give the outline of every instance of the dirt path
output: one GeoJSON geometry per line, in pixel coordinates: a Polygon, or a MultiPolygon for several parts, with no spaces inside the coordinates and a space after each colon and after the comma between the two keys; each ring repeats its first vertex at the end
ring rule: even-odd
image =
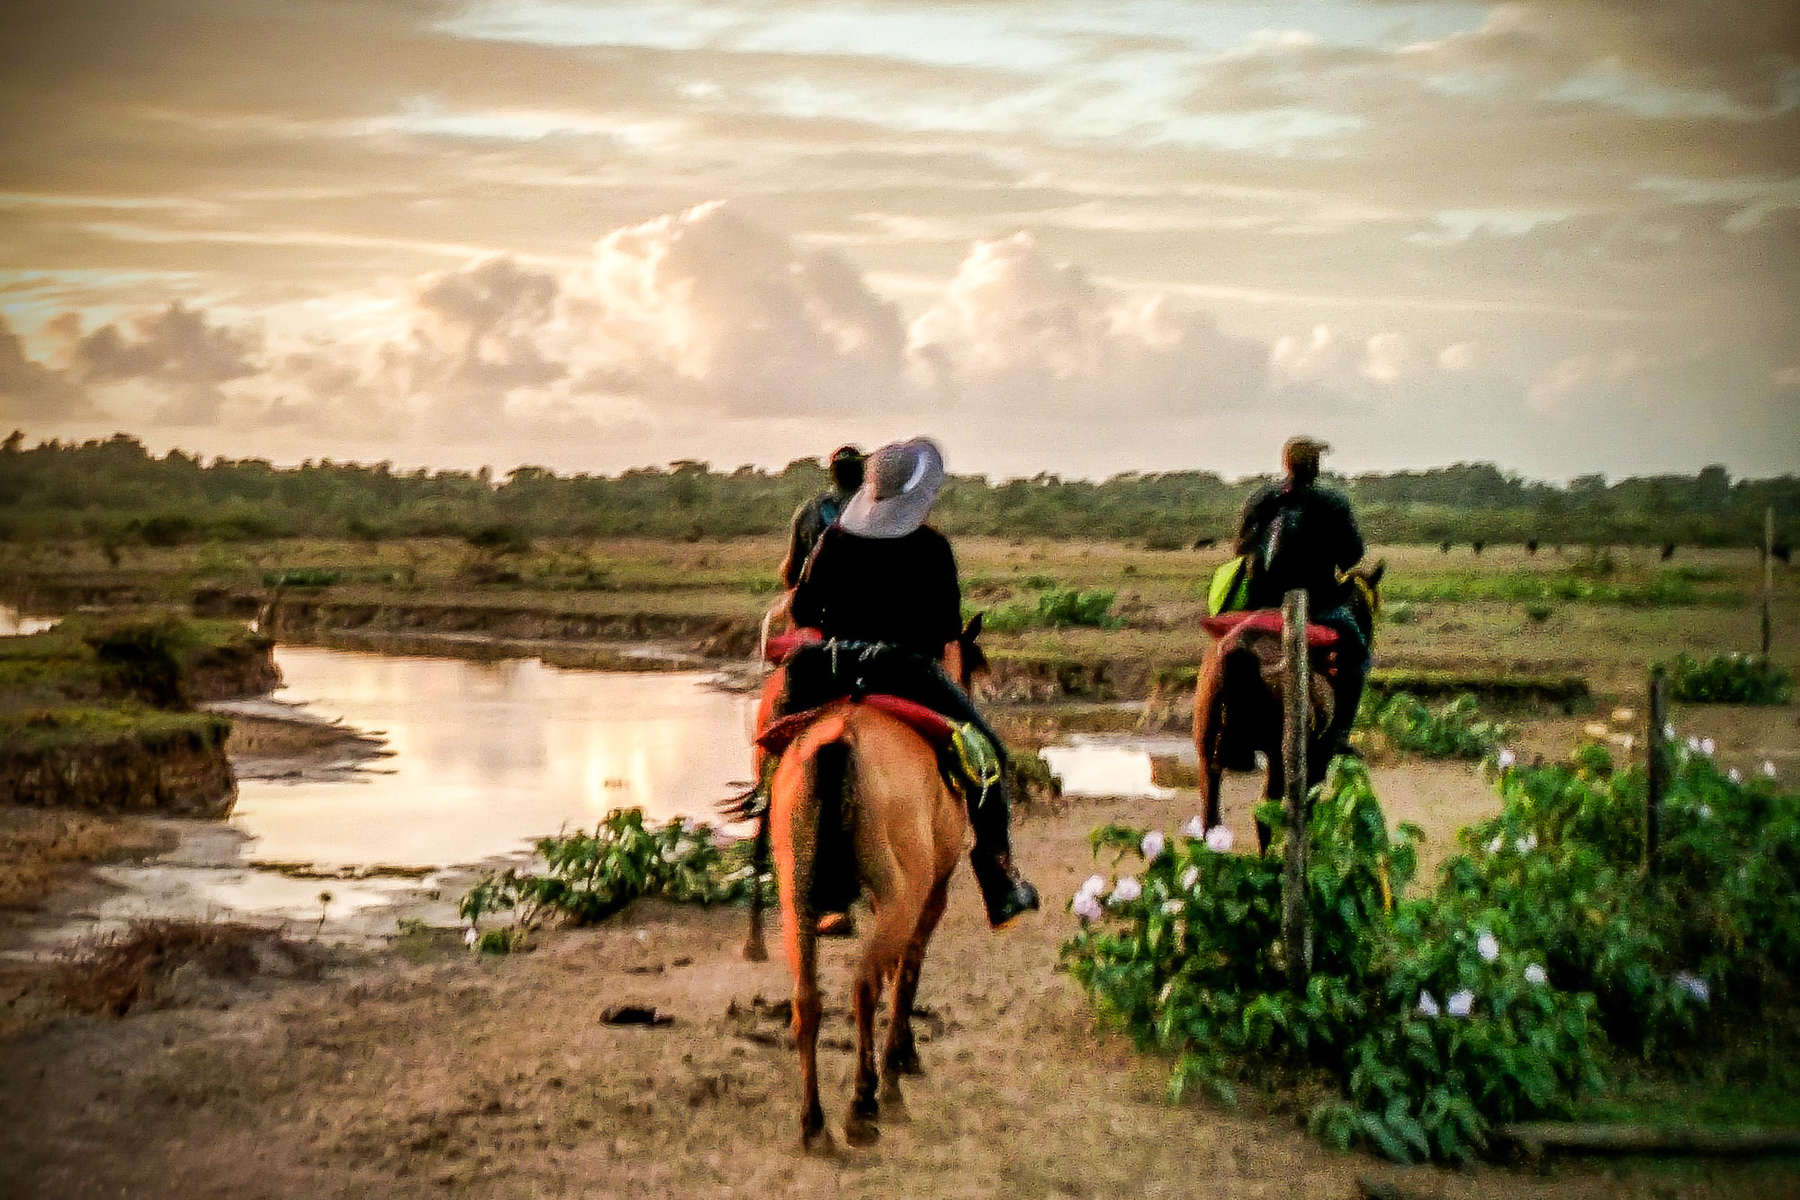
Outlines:
{"type": "MultiPolygon", "coordinates": [[[[796,1153],[798,1072],[779,1017],[765,1010],[789,992],[783,963],[741,963],[742,913],[640,904],[603,928],[556,933],[531,955],[485,961],[444,945],[413,963],[386,953],[313,983],[267,981],[248,992],[216,992],[212,1003],[106,1021],[74,1018],[0,1048],[0,1196],[307,1196],[1084,1196],[1352,1197],[1356,1175],[1399,1182],[1415,1196],[1773,1196],[1800,1191],[1792,1176],[1744,1166],[1644,1175],[1571,1165],[1548,1177],[1484,1167],[1463,1173],[1403,1169],[1321,1148],[1286,1119],[1162,1101],[1163,1068],[1096,1028],[1086,1003],[1056,965],[1058,944],[1072,926],[1063,903],[1091,868],[1086,831],[1106,819],[1175,827],[1189,812],[1145,801],[1086,803],[1021,826],[1018,846],[1051,910],[999,937],[985,931],[971,882],[961,874],[921,985],[921,1051],[929,1075],[907,1088],[908,1123],[889,1118],[879,1145],[827,1162],[796,1153]],[[600,1010],[627,1000],[656,1006],[675,1023],[656,1028],[601,1025],[600,1010]]],[[[1390,811],[1441,832],[1479,813],[1486,795],[1465,767],[1409,766],[1382,770],[1377,780],[1390,811]]],[[[824,965],[829,1003],[822,1075],[834,1127],[848,1099],[849,1039],[842,1009],[853,945],[828,941],[824,965]]],[[[1239,838],[1249,838],[1244,781],[1227,798],[1239,838]]]]}

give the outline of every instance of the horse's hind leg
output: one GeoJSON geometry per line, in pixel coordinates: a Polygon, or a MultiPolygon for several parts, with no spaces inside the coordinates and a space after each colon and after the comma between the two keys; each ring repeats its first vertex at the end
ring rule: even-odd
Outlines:
{"type": "Polygon", "coordinates": [[[767,960],[768,954],[764,938],[764,926],[762,878],[768,869],[770,853],[770,831],[771,811],[766,805],[759,818],[751,856],[751,890],[749,910],[749,931],[741,955],[746,961],[762,962],[767,960]]]}
{"type": "Polygon", "coordinates": [[[874,1032],[874,1019],[885,977],[900,964],[910,932],[916,927],[917,905],[899,904],[897,896],[878,906],[876,922],[859,963],[853,987],[852,1014],[857,1030],[858,1052],[854,1094],[845,1123],[845,1139],[854,1145],[868,1144],[879,1136],[877,1121],[880,1109],[877,1093],[878,1080],[874,1032]]]}
{"type": "Polygon", "coordinates": [[[897,972],[891,1016],[883,1058],[883,1084],[881,1098],[884,1103],[900,1103],[899,1075],[923,1075],[917,1054],[911,1019],[925,950],[946,908],[949,875],[936,882],[928,896],[897,972]]]}
{"type": "Polygon", "coordinates": [[[793,1026],[800,1058],[803,1098],[801,1125],[801,1143],[803,1151],[811,1152],[816,1149],[829,1153],[833,1147],[820,1100],[817,1071],[817,1042],[822,1013],[822,1003],[816,975],[816,937],[808,922],[789,921],[795,988],[793,1000],[793,1026]]]}

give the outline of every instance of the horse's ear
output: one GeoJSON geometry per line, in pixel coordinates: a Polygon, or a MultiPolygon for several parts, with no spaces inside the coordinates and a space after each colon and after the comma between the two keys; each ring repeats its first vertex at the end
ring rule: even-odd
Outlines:
{"type": "Polygon", "coordinates": [[[968,621],[961,636],[961,641],[970,642],[975,640],[980,636],[985,610],[979,610],[968,621]]]}
{"type": "Polygon", "coordinates": [[[1384,575],[1387,565],[1384,558],[1378,560],[1368,574],[1367,579],[1371,587],[1378,587],[1384,575]]]}

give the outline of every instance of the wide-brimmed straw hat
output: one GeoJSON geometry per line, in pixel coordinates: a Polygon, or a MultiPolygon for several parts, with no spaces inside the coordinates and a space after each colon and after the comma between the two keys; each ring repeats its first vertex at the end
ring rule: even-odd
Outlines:
{"type": "Polygon", "coordinates": [[[867,456],[863,486],[854,494],[839,517],[839,525],[848,533],[874,538],[899,538],[911,533],[922,525],[945,479],[942,454],[934,442],[922,437],[884,446],[867,456]]]}

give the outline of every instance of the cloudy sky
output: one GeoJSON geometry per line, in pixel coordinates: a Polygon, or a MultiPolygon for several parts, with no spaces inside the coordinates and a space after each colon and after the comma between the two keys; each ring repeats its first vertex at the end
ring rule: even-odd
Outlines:
{"type": "Polygon", "coordinates": [[[0,423],[42,438],[134,432],[152,445],[294,462],[310,457],[608,472],[683,458],[776,466],[838,443],[934,433],[956,471],[1014,475],[1206,468],[1236,475],[1270,467],[1281,438],[1303,429],[1333,441],[1339,470],[1378,470],[1485,459],[1539,478],[1693,469],[1714,461],[1751,476],[1800,470],[1800,8],[1790,0],[868,0],[814,4],[771,0],[117,0],[10,0],[0,7],[0,423]]]}

